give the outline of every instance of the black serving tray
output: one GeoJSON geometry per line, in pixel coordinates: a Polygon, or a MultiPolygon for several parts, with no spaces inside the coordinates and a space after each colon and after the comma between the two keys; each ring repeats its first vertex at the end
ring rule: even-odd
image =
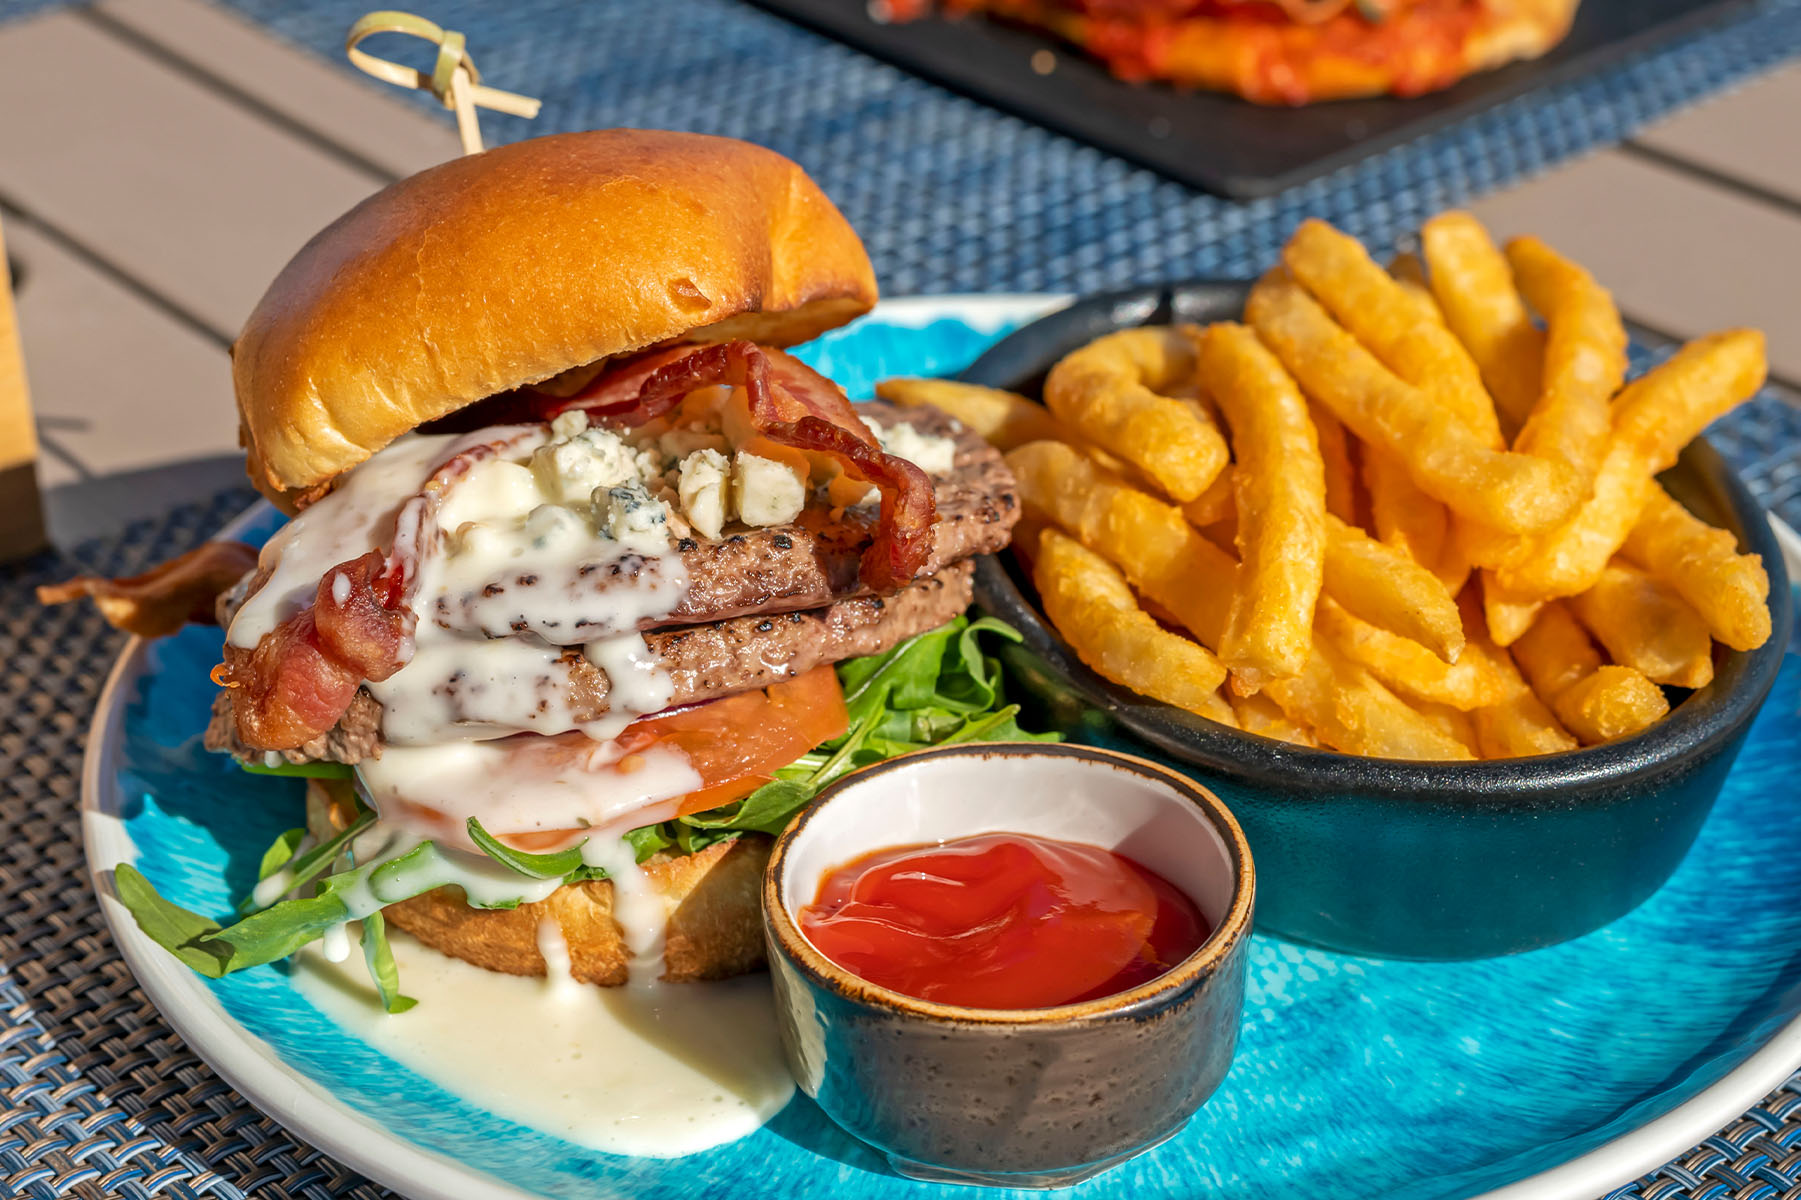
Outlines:
{"type": "Polygon", "coordinates": [[[1591,73],[1657,41],[1680,36],[1747,4],[1750,0],[1583,0],[1568,38],[1543,58],[1471,77],[1446,91],[1411,99],[1383,98],[1325,103],[1297,108],[1267,108],[1224,95],[1121,82],[1076,48],[1039,31],[1012,27],[981,17],[884,23],[871,19],[869,0],[751,0],[758,5],[975,98],[1147,166],[1181,182],[1240,200],[1266,196],[1519,95],[1591,73]],[[1033,70],[1032,55],[1049,49],[1057,57],[1049,75],[1033,70]]]}

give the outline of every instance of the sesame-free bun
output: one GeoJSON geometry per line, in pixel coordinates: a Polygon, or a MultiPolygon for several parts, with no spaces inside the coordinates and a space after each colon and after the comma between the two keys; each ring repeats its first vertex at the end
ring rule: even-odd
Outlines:
{"type": "MultiPolygon", "coordinates": [[[[523,903],[512,909],[471,908],[459,888],[442,887],[383,908],[387,922],[435,950],[490,971],[527,976],[545,976],[548,966],[538,946],[541,922],[555,920],[570,955],[570,974],[579,982],[619,987],[628,981],[631,953],[612,914],[615,885],[605,879],[561,886],[543,901],[523,903]]],[[[762,878],[773,843],[768,836],[753,833],[685,855],[660,851],[642,864],[648,883],[669,908],[661,978],[674,983],[721,979],[756,971],[766,963],[760,912],[762,878]]],[[[307,782],[307,828],[323,843],[344,827],[355,807],[347,783],[314,779],[307,782]]]]}
{"type": "Polygon", "coordinates": [[[279,503],[326,482],[412,429],[486,397],[599,360],[663,343],[745,338],[779,346],[805,341],[870,309],[877,296],[864,246],[842,216],[801,168],[773,151],[734,139],[661,131],[603,130],[541,137],[454,160],[399,181],[365,200],[311,239],[284,268],[255,308],[233,348],[234,381],[251,480],[279,503]]]}

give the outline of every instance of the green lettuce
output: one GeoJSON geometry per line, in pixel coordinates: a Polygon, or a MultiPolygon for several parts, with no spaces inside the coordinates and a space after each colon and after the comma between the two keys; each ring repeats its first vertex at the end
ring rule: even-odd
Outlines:
{"type": "MultiPolygon", "coordinates": [[[[633,830],[624,836],[639,862],[664,849],[690,854],[749,832],[777,834],[828,784],[857,768],[931,746],[977,741],[1057,740],[1057,734],[1029,734],[1017,725],[1018,706],[1006,702],[1000,666],[982,647],[984,637],[1018,641],[1018,632],[999,620],[961,618],[903,642],[882,654],[848,660],[837,667],[848,713],[848,729],[777,772],[774,779],[729,805],[633,830]]],[[[125,863],[115,869],[116,891],[145,933],[200,974],[213,978],[286,957],[351,917],[344,896],[363,887],[387,905],[442,885],[444,854],[430,841],[364,864],[354,863],[350,845],[377,817],[361,805],[350,825],[324,843],[303,850],[303,830],[285,830],[261,857],[259,880],[281,873],[284,898],[263,906],[247,897],[232,924],[225,925],[166,901],[140,872],[125,863]]],[[[603,869],[584,864],[580,845],[550,854],[525,853],[500,842],[471,817],[467,825],[470,838],[481,851],[520,877],[520,895],[489,900],[485,907],[512,908],[553,879],[565,884],[606,877],[603,869]]],[[[403,1012],[415,1002],[400,993],[397,970],[380,912],[362,919],[364,958],[388,1012],[403,1012]]],[[[252,773],[345,778],[351,770],[328,763],[270,768],[241,764],[252,773]]]]}

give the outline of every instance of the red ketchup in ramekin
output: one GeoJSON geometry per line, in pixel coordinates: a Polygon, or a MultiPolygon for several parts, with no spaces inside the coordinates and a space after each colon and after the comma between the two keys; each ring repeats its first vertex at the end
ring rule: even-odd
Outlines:
{"type": "Polygon", "coordinates": [[[899,993],[943,1004],[986,1009],[1042,1008],[1090,1000],[1131,989],[1162,975],[1199,948],[1211,928],[1192,901],[1168,881],[1130,859],[1100,847],[1040,837],[998,833],[966,837],[936,845],[895,847],[874,852],[828,872],[815,899],[799,913],[799,928],[820,953],[865,980],[899,993]]]}

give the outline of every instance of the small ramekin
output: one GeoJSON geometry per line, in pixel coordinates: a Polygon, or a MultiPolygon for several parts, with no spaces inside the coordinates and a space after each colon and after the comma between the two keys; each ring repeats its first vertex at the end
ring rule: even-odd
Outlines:
{"type": "Polygon", "coordinates": [[[897,1173],[930,1181],[1041,1188],[1074,1185],[1175,1135],[1214,1090],[1230,1066],[1240,1020],[1255,882],[1249,847],[1235,819],[1211,792],[1171,770],[1115,752],[1070,745],[956,745],[906,756],[859,772],[829,787],[777,841],[765,876],[764,921],[783,1045],[799,1086],[842,1128],[885,1154],[897,1173]],[[827,959],[802,934],[795,919],[829,870],[878,849],[997,832],[1053,837],[1115,849],[1168,879],[1196,902],[1214,930],[1198,950],[1159,979],[1103,999],[1043,1009],[976,1010],[913,998],[865,981],[827,959]]]}

